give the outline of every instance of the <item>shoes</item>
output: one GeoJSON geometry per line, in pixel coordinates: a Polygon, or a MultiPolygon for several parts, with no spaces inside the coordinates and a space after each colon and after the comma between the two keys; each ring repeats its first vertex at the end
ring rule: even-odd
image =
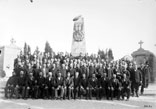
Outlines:
{"type": "Polygon", "coordinates": [[[136,93],[136,97],[139,97],[138,93],[136,93]]]}
{"type": "Polygon", "coordinates": [[[127,98],[126,101],[129,101],[129,98],[127,98]]]}

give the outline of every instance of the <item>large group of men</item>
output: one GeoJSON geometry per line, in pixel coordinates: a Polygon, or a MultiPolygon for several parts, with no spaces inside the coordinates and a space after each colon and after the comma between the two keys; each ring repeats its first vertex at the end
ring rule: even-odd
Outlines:
{"type": "Polygon", "coordinates": [[[95,99],[99,100],[104,99],[110,99],[125,100],[123,99],[129,100],[130,96],[135,96],[137,97],[144,92],[144,88],[148,87],[149,75],[149,67],[147,62],[138,66],[137,66],[135,62],[131,61],[117,60],[119,61],[109,61],[102,59],[98,56],[91,55],[91,56],[86,55],[86,56],[73,57],[68,54],[59,53],[56,55],[50,55],[50,53],[43,53],[45,54],[35,52],[33,55],[29,53],[25,54],[22,53],[15,59],[14,64],[14,70],[12,76],[8,80],[6,84],[5,91],[5,98],[13,98],[17,99],[21,98],[26,99],[30,98],[35,99],[95,99]],[[141,86],[140,91],[138,90],[141,86]]]}

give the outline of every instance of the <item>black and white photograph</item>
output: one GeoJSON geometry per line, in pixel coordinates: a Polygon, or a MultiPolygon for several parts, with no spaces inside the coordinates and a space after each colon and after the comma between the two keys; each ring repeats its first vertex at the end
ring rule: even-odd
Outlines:
{"type": "Polygon", "coordinates": [[[156,0],[0,0],[0,109],[156,109],[156,0]]]}

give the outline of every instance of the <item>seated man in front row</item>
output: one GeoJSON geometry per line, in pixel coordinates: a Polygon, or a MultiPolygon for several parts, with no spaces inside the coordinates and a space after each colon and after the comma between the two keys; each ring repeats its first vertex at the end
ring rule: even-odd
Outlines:
{"type": "Polygon", "coordinates": [[[98,80],[93,72],[92,77],[93,78],[90,78],[88,82],[90,83],[88,83],[89,89],[89,99],[92,99],[92,94],[96,95],[96,99],[98,99],[98,87],[97,86],[98,80]]]}
{"type": "Polygon", "coordinates": [[[32,72],[30,72],[29,75],[26,80],[26,86],[25,90],[26,88],[25,94],[25,98],[30,98],[28,97],[33,98],[35,93],[34,92],[35,83],[35,79],[32,72]]]}
{"type": "Polygon", "coordinates": [[[20,77],[17,77],[17,83],[15,87],[15,92],[16,98],[25,98],[25,89],[26,83],[26,79],[24,75],[24,71],[20,71],[20,77]]]}
{"type": "Polygon", "coordinates": [[[79,71],[78,73],[77,71],[73,80],[74,84],[74,92],[73,90],[74,94],[74,99],[77,99],[79,95],[80,83],[79,71]]]}
{"type": "Polygon", "coordinates": [[[70,71],[69,73],[68,71],[67,76],[64,81],[64,96],[65,100],[68,94],[68,99],[71,99],[71,95],[73,98],[73,88],[74,82],[73,84],[73,79],[70,74],[70,71]]]}
{"type": "Polygon", "coordinates": [[[60,71],[58,74],[58,78],[57,76],[55,83],[56,81],[55,88],[55,97],[56,99],[60,98],[63,99],[64,91],[64,87],[63,89],[64,83],[63,76],[62,78],[60,71]],[[60,95],[60,96],[59,97],[59,95],[60,95]]]}
{"type": "Polygon", "coordinates": [[[122,86],[122,91],[121,89],[122,95],[122,96],[123,101],[125,96],[126,96],[128,101],[130,97],[130,84],[131,84],[129,79],[127,78],[126,74],[123,75],[122,86]]]}
{"type": "Polygon", "coordinates": [[[54,94],[55,90],[54,91],[55,83],[55,78],[53,76],[52,72],[49,72],[48,76],[45,80],[45,98],[48,98],[53,99],[54,98],[54,94]]]}
{"type": "Polygon", "coordinates": [[[119,100],[120,99],[121,89],[121,84],[117,78],[116,79],[116,74],[113,74],[113,78],[110,80],[111,84],[111,88],[109,89],[111,98],[112,101],[113,97],[115,97],[119,100]]]}
{"type": "Polygon", "coordinates": [[[88,81],[86,77],[86,74],[84,72],[82,75],[82,79],[80,81],[80,100],[83,96],[87,97],[85,98],[88,99],[88,92],[89,88],[88,85],[88,81]]]}
{"type": "Polygon", "coordinates": [[[5,91],[5,97],[8,98],[12,98],[14,93],[14,89],[17,83],[17,79],[15,71],[14,73],[13,71],[12,75],[8,80],[6,84],[5,91]]]}

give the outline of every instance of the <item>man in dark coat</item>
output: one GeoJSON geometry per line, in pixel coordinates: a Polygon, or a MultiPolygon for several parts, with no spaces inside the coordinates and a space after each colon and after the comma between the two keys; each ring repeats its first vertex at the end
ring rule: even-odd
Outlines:
{"type": "Polygon", "coordinates": [[[123,100],[125,95],[127,98],[128,101],[130,97],[130,83],[131,85],[129,78],[129,76],[128,78],[126,74],[123,74],[122,85],[121,96],[122,94],[122,98],[123,100]]]}
{"type": "Polygon", "coordinates": [[[54,98],[54,94],[55,90],[54,91],[55,87],[55,79],[52,75],[52,72],[50,72],[49,71],[48,76],[45,80],[45,97],[47,98],[51,98],[49,99],[54,98]]]}
{"type": "Polygon", "coordinates": [[[20,72],[23,71],[25,75],[26,71],[25,72],[26,68],[25,70],[21,62],[18,62],[18,66],[14,69],[15,72],[17,77],[20,77],[20,72]]]}
{"type": "Polygon", "coordinates": [[[40,74],[41,70],[39,67],[39,64],[37,64],[33,66],[33,75],[36,80],[39,76],[39,72],[40,74]]]}
{"type": "MultiPolygon", "coordinates": [[[[107,78],[107,74],[105,73],[104,72],[103,76],[100,81],[101,88],[100,93],[100,98],[104,97],[108,96],[108,85],[109,79],[107,78]]],[[[107,97],[107,98],[108,98],[109,97],[107,97]]]]}
{"type": "Polygon", "coordinates": [[[64,96],[65,100],[68,95],[68,99],[71,99],[71,95],[73,98],[73,89],[74,89],[73,85],[74,85],[73,81],[73,77],[70,76],[70,71],[69,73],[68,71],[67,76],[64,80],[64,96]]]}
{"type": "Polygon", "coordinates": [[[68,76],[66,76],[67,74],[65,66],[65,64],[62,64],[62,68],[60,70],[62,76],[64,79],[68,76]]]}
{"type": "Polygon", "coordinates": [[[111,85],[112,89],[111,92],[113,92],[109,95],[111,95],[111,99],[113,99],[113,97],[117,97],[115,98],[120,99],[121,89],[121,85],[120,81],[116,78],[116,74],[113,74],[113,78],[111,80],[111,85]]]}
{"type": "Polygon", "coordinates": [[[56,79],[55,84],[56,82],[55,89],[55,97],[56,99],[60,98],[63,99],[64,91],[64,87],[63,89],[64,84],[64,80],[60,72],[59,71],[58,76],[56,79]]]}
{"type": "Polygon", "coordinates": [[[80,64],[76,64],[75,73],[75,75],[77,71],[78,72],[78,76],[81,77],[82,77],[81,73],[82,74],[80,66],[80,64]]]}
{"type": "Polygon", "coordinates": [[[18,81],[17,80],[16,74],[17,73],[13,72],[11,78],[10,76],[6,84],[5,91],[5,97],[8,98],[12,98],[14,93],[14,89],[17,84],[18,81]]]}
{"type": "Polygon", "coordinates": [[[112,63],[109,63],[108,68],[107,76],[109,80],[111,80],[113,76],[113,70],[111,64],[112,63]]]}
{"type": "Polygon", "coordinates": [[[45,92],[45,78],[43,77],[43,73],[41,72],[40,71],[39,76],[35,81],[35,90],[36,94],[35,92],[35,98],[44,98],[45,92]]]}
{"type": "Polygon", "coordinates": [[[33,98],[34,96],[34,91],[35,79],[32,72],[30,73],[29,74],[29,75],[26,79],[26,89],[25,98],[30,98],[28,97],[33,98]]]}
{"type": "Polygon", "coordinates": [[[130,73],[127,69],[126,66],[124,66],[122,72],[121,73],[123,78],[124,73],[125,75],[126,73],[126,76],[129,80],[130,78],[130,73]]]}
{"type": "Polygon", "coordinates": [[[98,86],[97,82],[98,84],[98,79],[96,77],[94,73],[92,74],[92,78],[90,78],[88,82],[89,92],[89,99],[92,99],[92,94],[96,95],[97,100],[98,98],[98,94],[99,96],[98,91],[99,93],[98,89],[97,84],[98,86]]]}
{"type": "Polygon", "coordinates": [[[135,86],[134,82],[135,74],[135,70],[132,63],[129,63],[129,65],[127,69],[130,73],[131,77],[130,75],[131,87],[131,91],[133,97],[134,95],[134,86],[135,86]]]}
{"type": "Polygon", "coordinates": [[[17,77],[17,82],[18,82],[15,88],[15,92],[16,98],[22,98],[20,97],[25,98],[25,89],[26,83],[26,79],[24,75],[24,72],[22,71],[20,71],[20,77],[17,77]]]}
{"type": "Polygon", "coordinates": [[[68,71],[69,73],[70,71],[70,76],[73,77],[74,77],[75,72],[76,72],[74,68],[73,69],[73,64],[71,63],[69,68],[68,71]]]}
{"type": "Polygon", "coordinates": [[[91,63],[89,67],[89,78],[91,78],[93,73],[97,74],[96,73],[96,70],[93,63],[91,63]]]}
{"type": "Polygon", "coordinates": [[[138,69],[136,64],[134,64],[134,70],[132,70],[131,79],[131,83],[133,87],[132,88],[132,96],[134,96],[134,89],[135,91],[136,97],[139,97],[138,92],[140,84],[141,86],[142,81],[142,77],[140,69],[140,67],[138,67],[138,69]]]}
{"type": "Polygon", "coordinates": [[[101,62],[98,68],[97,67],[97,72],[96,76],[99,81],[102,76],[103,78],[104,68],[103,70],[101,62]]]}
{"type": "Polygon", "coordinates": [[[84,74],[85,74],[87,79],[88,75],[88,72],[86,66],[86,64],[84,62],[83,65],[80,67],[82,75],[81,73],[80,77],[81,76],[84,74]]]}
{"type": "Polygon", "coordinates": [[[85,96],[87,100],[88,94],[88,89],[89,91],[88,83],[88,79],[86,78],[86,74],[84,72],[82,75],[82,79],[80,81],[80,98],[82,98],[82,96],[85,96]]]}
{"type": "Polygon", "coordinates": [[[74,81],[74,99],[76,99],[79,95],[80,85],[80,81],[79,72],[76,72],[74,78],[73,83],[74,81]]]}
{"type": "Polygon", "coordinates": [[[149,81],[150,69],[147,63],[146,62],[145,67],[143,64],[141,70],[142,76],[142,80],[141,91],[140,89],[142,95],[144,92],[144,88],[147,88],[148,86],[149,81]]]}

